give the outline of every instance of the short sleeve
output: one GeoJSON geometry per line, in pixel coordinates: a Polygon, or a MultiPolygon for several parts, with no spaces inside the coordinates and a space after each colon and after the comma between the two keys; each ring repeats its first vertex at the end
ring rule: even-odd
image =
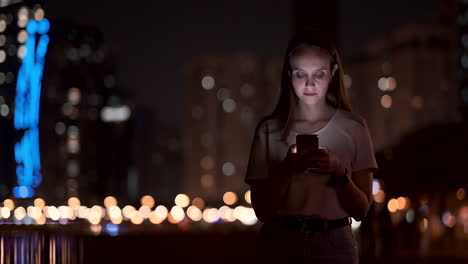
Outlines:
{"type": "Polygon", "coordinates": [[[374,150],[368,127],[364,120],[355,130],[353,135],[354,143],[354,156],[352,164],[352,170],[357,171],[365,169],[371,169],[374,173],[378,170],[378,166],[375,157],[374,150]]]}
{"type": "Polygon", "coordinates": [[[268,153],[267,149],[268,143],[268,136],[267,125],[264,123],[257,126],[251,148],[245,178],[245,182],[249,184],[251,180],[266,179],[268,178],[268,153]]]}

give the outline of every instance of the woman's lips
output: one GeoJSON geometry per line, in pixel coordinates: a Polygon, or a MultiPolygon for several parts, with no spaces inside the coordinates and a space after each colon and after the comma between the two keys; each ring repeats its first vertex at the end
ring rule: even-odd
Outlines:
{"type": "Polygon", "coordinates": [[[304,93],[305,96],[313,96],[317,95],[317,93],[304,93]]]}

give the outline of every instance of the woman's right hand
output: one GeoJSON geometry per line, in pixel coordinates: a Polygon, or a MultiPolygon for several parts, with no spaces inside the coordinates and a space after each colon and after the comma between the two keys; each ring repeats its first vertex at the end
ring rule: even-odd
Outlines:
{"type": "Polygon", "coordinates": [[[286,168],[289,173],[296,173],[304,171],[307,167],[304,163],[302,158],[300,157],[303,156],[298,153],[297,152],[297,148],[296,144],[292,144],[289,148],[285,158],[284,158],[283,162],[286,168]]]}

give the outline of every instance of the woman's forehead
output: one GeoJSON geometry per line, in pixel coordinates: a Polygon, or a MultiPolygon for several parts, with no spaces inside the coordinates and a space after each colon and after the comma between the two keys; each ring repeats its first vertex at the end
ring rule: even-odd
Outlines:
{"type": "Polygon", "coordinates": [[[300,46],[292,52],[289,60],[291,67],[296,68],[305,67],[309,67],[328,68],[330,65],[330,55],[324,51],[320,48],[311,46],[300,46]]]}

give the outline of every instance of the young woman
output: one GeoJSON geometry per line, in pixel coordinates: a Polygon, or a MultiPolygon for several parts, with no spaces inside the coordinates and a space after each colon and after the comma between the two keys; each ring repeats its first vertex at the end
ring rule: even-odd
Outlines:
{"type": "Polygon", "coordinates": [[[374,155],[370,136],[365,120],[357,114],[351,112],[346,91],[343,84],[343,70],[337,50],[332,40],[318,31],[301,32],[293,37],[288,46],[284,61],[282,76],[281,91],[278,103],[272,114],[259,123],[256,129],[245,180],[251,186],[252,204],[257,216],[263,223],[258,240],[257,261],[263,263],[358,263],[357,245],[350,226],[350,216],[359,221],[364,219],[372,201],[372,186],[373,174],[378,169],[374,155]],[[296,138],[297,134],[317,134],[319,139],[319,148],[310,149],[304,153],[296,153],[296,138]]]}

